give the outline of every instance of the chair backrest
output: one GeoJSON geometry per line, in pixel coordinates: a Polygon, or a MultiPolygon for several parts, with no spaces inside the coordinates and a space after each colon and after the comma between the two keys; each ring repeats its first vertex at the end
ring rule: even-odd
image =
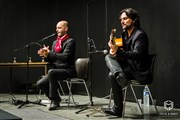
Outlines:
{"type": "Polygon", "coordinates": [[[89,58],[79,58],[75,61],[75,65],[77,74],[77,78],[83,79],[87,79],[88,75],[89,64],[90,60],[89,58]]]}
{"type": "Polygon", "coordinates": [[[151,84],[153,81],[153,76],[154,64],[156,55],[154,54],[150,54],[149,57],[149,62],[148,60],[149,64],[150,71],[148,72],[150,72],[149,76],[147,80],[141,83],[141,84],[151,84]],[[146,83],[144,83],[144,82],[145,82],[146,83]]]}
{"type": "Polygon", "coordinates": [[[150,70],[150,74],[153,75],[154,64],[156,55],[154,54],[150,54],[149,56],[149,60],[150,70]]]}
{"type": "Polygon", "coordinates": [[[140,85],[138,84],[142,85],[151,84],[153,81],[153,72],[155,59],[156,55],[154,54],[150,54],[148,60],[149,65],[148,63],[149,70],[149,74],[147,79],[145,80],[139,81],[135,80],[131,80],[134,85],[140,85]]]}

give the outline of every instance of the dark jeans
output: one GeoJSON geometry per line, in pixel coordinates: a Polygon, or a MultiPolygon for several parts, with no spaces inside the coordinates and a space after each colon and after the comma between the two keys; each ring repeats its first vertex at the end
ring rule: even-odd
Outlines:
{"type": "Polygon", "coordinates": [[[113,56],[109,54],[105,56],[105,58],[106,64],[113,76],[114,74],[114,76],[118,73],[123,73],[122,67],[121,67],[116,58],[116,57],[113,56]]]}
{"type": "Polygon", "coordinates": [[[109,76],[109,78],[111,82],[112,87],[112,91],[114,98],[114,105],[115,109],[121,109],[122,111],[123,107],[123,96],[122,87],[119,85],[117,80],[116,79],[117,76],[115,75],[118,73],[123,73],[123,71],[120,65],[114,56],[110,55],[106,55],[105,59],[107,66],[108,67],[110,71],[109,76]]]}
{"type": "Polygon", "coordinates": [[[66,73],[65,69],[51,69],[47,72],[49,73],[43,77],[38,81],[37,80],[37,85],[46,95],[50,100],[59,100],[61,99],[59,95],[58,94],[57,90],[58,86],[58,81],[61,81],[67,79],[69,77],[67,71],[66,73]]]}
{"type": "Polygon", "coordinates": [[[112,75],[111,71],[109,74],[109,78],[111,82],[113,96],[114,98],[114,108],[120,110],[124,109],[123,108],[123,93],[122,88],[117,82],[116,77],[115,79],[114,75],[112,75]]]}

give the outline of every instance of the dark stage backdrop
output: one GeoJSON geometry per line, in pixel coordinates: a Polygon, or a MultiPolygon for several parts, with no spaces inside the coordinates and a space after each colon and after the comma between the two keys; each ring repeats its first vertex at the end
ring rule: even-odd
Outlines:
{"type": "MultiPolygon", "coordinates": [[[[65,20],[69,21],[69,32],[72,37],[77,40],[77,52],[76,57],[86,57],[87,53],[86,36],[86,28],[83,27],[86,26],[86,21],[85,14],[84,3],[80,1],[78,2],[74,1],[62,0],[51,0],[47,1],[41,0],[36,1],[34,0],[19,0],[15,1],[11,0],[0,0],[0,38],[1,42],[0,53],[0,62],[12,62],[15,56],[18,62],[26,62],[27,58],[27,50],[26,45],[32,42],[38,41],[47,36],[55,32],[56,28],[56,23],[61,20],[65,20]],[[13,50],[18,49],[17,52],[13,50]]],[[[13,86],[15,91],[20,89],[24,83],[26,83],[26,68],[14,68],[12,72],[13,72],[13,86]]],[[[0,68],[0,77],[1,75],[0,86],[1,92],[5,92],[9,90],[9,68],[0,68]]],[[[35,44],[29,47],[29,54],[34,62],[42,60],[37,54],[37,50],[41,47],[35,44]]],[[[42,69],[37,70],[33,69],[29,71],[30,76],[29,80],[35,82],[42,73],[42,69]]],[[[57,38],[53,37],[41,43],[42,44],[50,45],[51,48],[52,41],[57,38]]]]}
{"type": "MultiPolygon", "coordinates": [[[[149,49],[150,53],[157,54],[154,71],[154,79],[153,83],[150,87],[153,95],[159,105],[163,105],[164,101],[169,100],[173,101],[176,107],[180,107],[180,97],[177,91],[180,91],[179,83],[180,54],[178,53],[180,50],[179,46],[180,42],[180,38],[178,34],[180,33],[180,1],[176,0],[151,0],[147,1],[141,0],[88,0],[76,1],[64,0],[51,0],[47,1],[41,0],[36,1],[30,0],[0,0],[0,38],[1,42],[0,47],[0,62],[11,62],[14,56],[16,56],[18,61],[25,61],[27,52],[26,48],[22,49],[21,48],[28,43],[42,39],[42,38],[55,32],[55,26],[58,21],[62,19],[68,20],[70,24],[70,35],[77,40],[76,57],[88,57],[87,36],[95,41],[98,50],[108,49],[107,47],[107,43],[111,29],[116,28],[118,33],[122,32],[118,18],[119,16],[119,11],[124,8],[131,7],[137,10],[141,17],[141,23],[142,27],[147,33],[149,37],[149,49]],[[15,52],[12,50],[19,48],[21,49],[15,52]]],[[[108,71],[105,64],[103,54],[94,54],[92,57],[92,90],[93,96],[97,96],[102,97],[109,94],[110,84],[107,77],[108,71]]],[[[9,88],[9,69],[5,68],[0,68],[0,88],[1,92],[8,92],[9,88]]],[[[13,85],[15,89],[23,84],[26,78],[25,74],[25,70],[18,69],[14,69],[13,74],[13,85]]],[[[30,47],[30,56],[32,57],[32,61],[40,61],[41,59],[36,53],[40,46],[34,45],[30,47]]],[[[42,74],[42,70],[31,70],[30,73],[30,81],[36,81],[38,76],[42,74]]],[[[50,45],[55,38],[52,38],[41,44],[48,44],[50,45]]],[[[73,89],[77,92],[82,91],[78,86],[73,89]]],[[[132,100],[131,94],[127,97],[132,100]]],[[[142,93],[139,94],[141,97],[142,93]]]]}

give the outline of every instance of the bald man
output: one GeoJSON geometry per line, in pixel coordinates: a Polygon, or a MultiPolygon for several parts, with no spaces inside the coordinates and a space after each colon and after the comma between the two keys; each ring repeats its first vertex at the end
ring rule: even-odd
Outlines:
{"type": "Polygon", "coordinates": [[[49,108],[49,110],[54,110],[60,107],[61,98],[60,97],[58,94],[57,90],[58,86],[58,81],[61,81],[66,79],[70,77],[76,77],[75,62],[75,51],[76,41],[72,38],[71,38],[67,32],[68,32],[68,22],[64,20],[57,22],[56,29],[57,35],[57,39],[53,42],[51,50],[50,50],[49,46],[45,46],[44,44],[43,48],[39,49],[37,53],[38,53],[39,56],[44,57],[46,62],[49,62],[51,66],[48,72],[48,74],[43,77],[37,82],[37,86],[42,90],[51,101],[49,108]]]}

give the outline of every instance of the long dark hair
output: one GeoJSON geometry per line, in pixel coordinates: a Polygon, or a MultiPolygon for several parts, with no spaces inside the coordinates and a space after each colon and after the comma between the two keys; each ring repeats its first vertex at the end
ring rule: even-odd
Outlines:
{"type": "Polygon", "coordinates": [[[134,21],[134,25],[138,27],[140,27],[140,17],[137,12],[137,11],[131,8],[127,8],[123,9],[120,13],[120,16],[123,12],[127,13],[125,14],[134,21]]]}

